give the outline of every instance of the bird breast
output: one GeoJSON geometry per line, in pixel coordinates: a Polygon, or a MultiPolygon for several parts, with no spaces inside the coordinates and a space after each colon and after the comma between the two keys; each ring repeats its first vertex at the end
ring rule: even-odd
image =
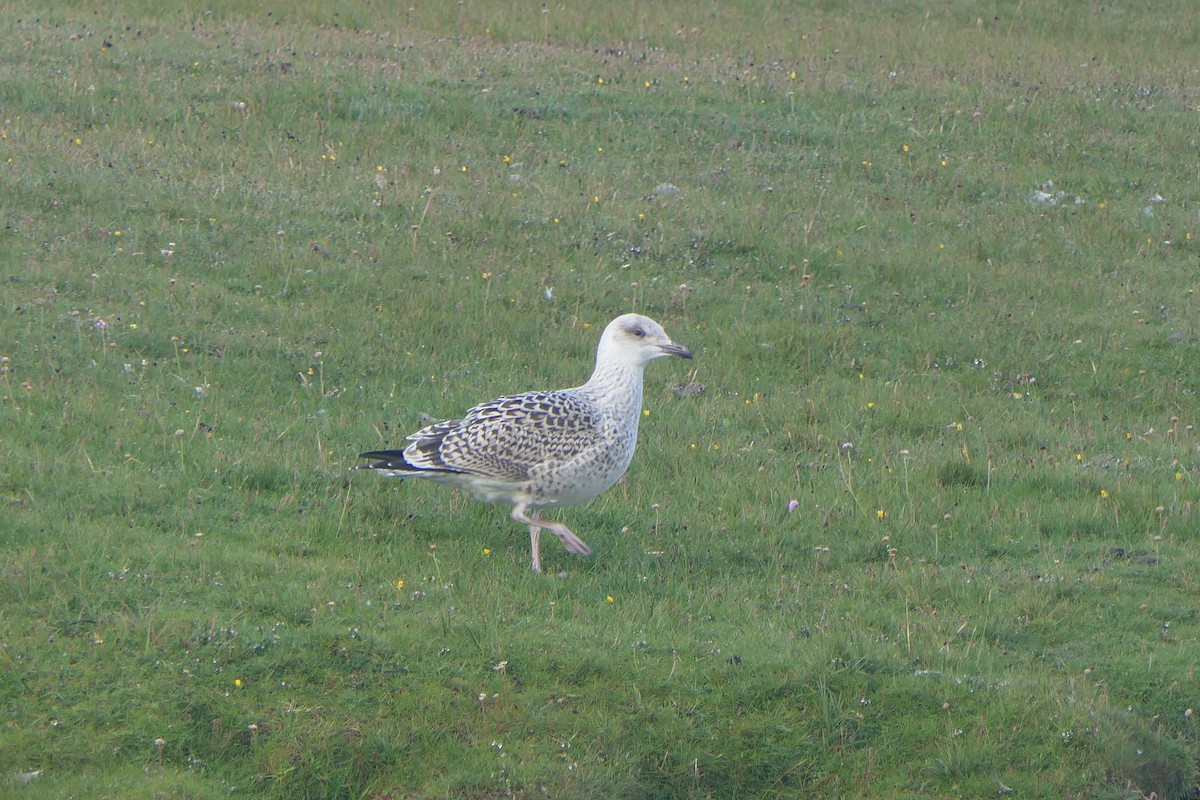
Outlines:
{"type": "Polygon", "coordinates": [[[636,380],[635,385],[614,388],[609,383],[604,393],[591,392],[589,387],[580,387],[579,393],[588,397],[601,412],[600,428],[595,444],[564,461],[535,466],[530,472],[529,486],[539,496],[534,503],[543,507],[569,506],[587,502],[614,485],[627,470],[635,453],[641,410],[641,382],[636,380]]]}

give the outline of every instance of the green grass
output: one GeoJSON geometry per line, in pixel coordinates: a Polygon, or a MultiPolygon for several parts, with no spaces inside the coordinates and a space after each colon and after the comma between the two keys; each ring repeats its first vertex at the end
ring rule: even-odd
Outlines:
{"type": "Polygon", "coordinates": [[[1182,1],[1129,10],[1091,4],[733,3],[422,4],[390,15],[368,2],[182,6],[123,0],[105,5],[11,3],[0,9],[0,553],[0,787],[11,797],[608,798],[908,797],[1195,798],[1197,790],[1200,557],[1196,551],[1200,362],[1195,291],[1200,231],[1195,88],[1200,9],[1182,1]],[[599,330],[613,315],[635,309],[654,316],[698,358],[650,367],[642,441],[627,480],[588,506],[559,513],[597,552],[582,561],[547,543],[544,577],[528,573],[528,537],[505,513],[439,487],[351,473],[358,451],[398,444],[424,414],[451,416],[492,395],[585,380],[599,330]],[[666,389],[692,379],[707,391],[681,398],[666,389]]]}

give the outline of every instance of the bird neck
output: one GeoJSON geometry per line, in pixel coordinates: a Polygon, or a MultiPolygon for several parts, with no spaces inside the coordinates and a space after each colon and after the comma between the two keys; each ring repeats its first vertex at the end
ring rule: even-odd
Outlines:
{"type": "Polygon", "coordinates": [[[600,358],[590,379],[579,389],[591,397],[607,416],[630,421],[635,425],[640,416],[643,393],[643,368],[616,361],[607,361],[600,358]]]}

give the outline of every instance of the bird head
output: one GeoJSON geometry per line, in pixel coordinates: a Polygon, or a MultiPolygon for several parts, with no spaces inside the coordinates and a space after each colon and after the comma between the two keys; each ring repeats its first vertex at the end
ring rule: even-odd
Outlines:
{"type": "Polygon", "coordinates": [[[690,349],[673,341],[656,321],[638,314],[625,314],[611,321],[603,333],[600,341],[599,352],[602,358],[610,355],[634,366],[641,367],[653,360],[668,356],[677,356],[688,359],[693,358],[690,349]]]}

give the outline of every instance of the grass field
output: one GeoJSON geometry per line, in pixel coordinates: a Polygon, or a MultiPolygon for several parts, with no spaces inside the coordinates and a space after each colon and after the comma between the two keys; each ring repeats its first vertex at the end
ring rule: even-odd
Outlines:
{"type": "Polygon", "coordinates": [[[401,4],[394,13],[373,3],[115,3],[0,4],[0,697],[0,796],[19,798],[979,798],[1196,798],[1200,738],[1199,422],[1200,7],[1193,3],[748,3],[401,4]],[[651,365],[639,451],[625,481],[588,506],[555,513],[597,551],[586,561],[547,541],[543,577],[528,571],[528,535],[506,513],[443,488],[350,472],[359,451],[397,445],[427,414],[446,418],[497,394],[582,383],[604,323],[631,309],[653,316],[697,358],[651,365]],[[682,397],[668,388],[691,381],[706,391],[682,397]]]}

